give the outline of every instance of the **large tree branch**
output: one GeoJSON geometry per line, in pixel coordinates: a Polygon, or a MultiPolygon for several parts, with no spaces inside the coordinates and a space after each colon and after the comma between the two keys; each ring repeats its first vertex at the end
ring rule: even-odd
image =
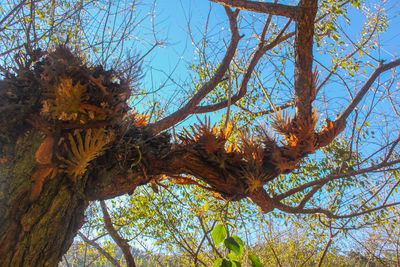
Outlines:
{"type": "Polygon", "coordinates": [[[269,3],[256,1],[238,0],[209,0],[212,2],[218,3],[222,5],[240,9],[253,12],[269,14],[273,15],[282,16],[294,19],[296,16],[298,8],[295,6],[290,6],[281,4],[273,3],[269,3]]]}
{"type": "Polygon", "coordinates": [[[265,44],[263,38],[260,42],[250,61],[250,62],[245,71],[241,82],[240,83],[238,92],[232,96],[230,100],[225,100],[218,103],[204,106],[198,106],[194,109],[194,113],[206,113],[216,111],[226,107],[230,104],[234,104],[247,94],[247,89],[248,83],[255,68],[259,61],[266,52],[272,49],[282,42],[288,39],[294,35],[294,33],[291,33],[284,36],[283,35],[286,30],[292,21],[290,19],[285,26],[271,43],[265,44]]]}
{"type": "Polygon", "coordinates": [[[229,67],[230,64],[235,54],[240,38],[237,25],[237,21],[238,11],[232,12],[230,8],[226,7],[225,10],[227,15],[229,19],[230,28],[231,32],[231,41],[228,47],[224,57],[221,62],[218,68],[210,80],[203,85],[194,96],[191,97],[191,98],[185,106],[172,114],[164,118],[150,126],[155,134],[156,133],[160,132],[172,126],[181,121],[191,114],[192,114],[195,108],[204,98],[209,93],[220,83],[229,67]]]}
{"type": "MultiPolygon", "coordinates": [[[[253,72],[255,66],[258,62],[263,54],[264,53],[272,49],[282,42],[287,40],[293,36],[294,36],[296,32],[292,32],[283,36],[282,36],[287,27],[290,22],[290,20],[284,28],[271,43],[262,45],[262,50],[259,45],[259,47],[253,55],[252,59],[246,69],[244,77],[246,77],[253,72]]],[[[242,98],[245,94],[247,90],[247,85],[248,79],[243,79],[240,85],[238,92],[231,97],[230,101],[226,100],[222,101],[218,103],[204,106],[199,106],[195,108],[194,113],[200,114],[203,113],[207,113],[216,111],[226,107],[230,104],[234,104],[242,98]]],[[[238,8],[248,10],[244,6],[249,7],[253,5],[257,6],[259,5],[263,6],[264,4],[270,6],[274,5],[283,6],[275,3],[267,3],[246,1],[229,1],[225,0],[221,1],[217,0],[210,0],[216,2],[238,8]],[[234,4],[230,3],[234,2],[234,4]],[[239,6],[243,6],[242,8],[239,6]]],[[[317,21],[321,20],[330,13],[326,13],[316,20],[317,21]]],[[[264,40],[265,32],[261,36],[261,40],[264,40]]],[[[315,96],[315,93],[311,91],[311,96],[315,96]]],[[[268,19],[267,26],[271,17],[271,15],[268,19]]],[[[304,94],[304,98],[308,99],[308,97],[304,94]]],[[[342,6],[348,2],[341,4],[342,6]]],[[[289,7],[292,8],[298,8],[296,7],[289,7]]],[[[292,18],[297,19],[295,16],[292,18]]],[[[318,89],[322,86],[319,86],[318,88],[318,89]]]]}
{"type": "Polygon", "coordinates": [[[300,120],[308,120],[312,115],[312,104],[314,92],[312,92],[313,84],[312,66],[313,62],[313,48],[314,26],[314,22],[318,5],[318,0],[301,0],[298,6],[300,8],[298,17],[296,22],[295,51],[294,89],[295,93],[296,117],[300,120]]]}

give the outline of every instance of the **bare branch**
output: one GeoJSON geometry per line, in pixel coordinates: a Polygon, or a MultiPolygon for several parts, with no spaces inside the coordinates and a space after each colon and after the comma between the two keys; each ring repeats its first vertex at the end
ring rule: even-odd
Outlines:
{"type": "Polygon", "coordinates": [[[320,189],[321,189],[322,185],[316,185],[318,186],[314,186],[303,198],[298,206],[298,208],[303,209],[304,207],[314,194],[320,189]]]}
{"type": "Polygon", "coordinates": [[[114,227],[109,214],[104,200],[101,200],[100,203],[102,210],[104,218],[104,221],[105,227],[113,239],[121,249],[123,253],[128,267],[134,267],[136,266],[134,260],[134,259],[130,250],[130,246],[128,243],[128,241],[122,238],[114,227]]]}
{"type": "MultiPolygon", "coordinates": [[[[255,67],[266,51],[270,50],[282,42],[288,39],[295,34],[289,34],[282,37],[283,34],[290,24],[292,20],[289,20],[282,30],[272,42],[266,45],[265,45],[263,39],[259,44],[256,51],[255,51],[251,60],[247,67],[242,80],[239,87],[239,91],[234,95],[230,99],[231,104],[235,104],[239,100],[246,94],[247,90],[247,86],[255,67]]],[[[230,101],[226,100],[215,104],[204,106],[197,106],[193,113],[206,113],[211,112],[227,107],[230,101]]]]}
{"type": "Polygon", "coordinates": [[[356,213],[352,213],[347,215],[334,215],[332,218],[340,219],[349,218],[357,217],[361,215],[367,214],[383,209],[390,207],[391,207],[395,206],[400,205],[400,202],[396,202],[392,203],[383,205],[370,209],[360,212],[356,213]]]}
{"type": "Polygon", "coordinates": [[[248,11],[251,11],[259,13],[263,13],[273,15],[282,16],[294,19],[296,17],[298,9],[296,6],[290,6],[281,4],[273,3],[260,2],[256,1],[238,0],[209,0],[212,2],[218,3],[222,5],[240,9],[248,11]]]}
{"type": "Polygon", "coordinates": [[[283,104],[279,106],[275,106],[275,108],[273,108],[266,110],[252,111],[238,105],[237,106],[237,107],[246,112],[253,114],[258,114],[265,115],[272,114],[276,112],[276,110],[284,110],[290,107],[294,106],[294,101],[290,101],[290,102],[283,104]]]}
{"type": "Polygon", "coordinates": [[[375,33],[377,26],[378,21],[374,26],[373,30],[372,31],[366,40],[361,44],[360,45],[354,44],[355,48],[352,52],[342,59],[335,64],[329,71],[329,73],[325,78],[319,85],[316,89],[316,93],[318,93],[320,90],[325,84],[329,79],[335,72],[342,62],[346,62],[347,61],[351,58],[365,46],[372,38],[375,33]]]}
{"type": "Polygon", "coordinates": [[[236,51],[238,43],[240,38],[237,26],[237,21],[238,11],[233,12],[228,8],[226,6],[225,10],[229,20],[231,32],[231,41],[226,52],[224,57],[221,63],[211,79],[202,86],[198,91],[188,102],[185,106],[172,114],[155,123],[149,126],[152,128],[153,132],[157,133],[168,128],[185,119],[188,115],[192,114],[195,108],[207,94],[213,90],[220,82],[228,69],[236,51]]]}
{"type": "MultiPolygon", "coordinates": [[[[0,22],[0,26],[9,18],[14,19],[15,16],[13,16],[14,13],[18,13],[21,8],[26,4],[27,0],[23,0],[17,5],[6,15],[2,18],[0,22]]],[[[3,26],[0,30],[1,31],[5,29],[3,26]]],[[[8,22],[9,25],[12,22],[8,22]]]]}
{"type": "Polygon", "coordinates": [[[197,216],[198,219],[200,223],[200,225],[204,234],[204,237],[207,239],[208,243],[212,248],[214,252],[215,253],[221,258],[223,258],[223,254],[222,256],[221,254],[215,246],[213,241],[212,241],[208,235],[211,232],[215,225],[217,221],[218,220],[214,220],[214,221],[210,228],[212,230],[206,230],[203,220],[201,217],[202,216],[197,216]]]}
{"type": "Polygon", "coordinates": [[[292,195],[313,186],[319,185],[323,185],[330,181],[336,180],[341,178],[345,178],[370,172],[376,171],[381,169],[382,168],[388,167],[400,163],[400,160],[393,160],[395,161],[387,162],[383,162],[380,164],[368,167],[369,168],[360,169],[356,171],[346,172],[348,173],[333,174],[329,175],[326,177],[306,183],[304,184],[289,190],[275,197],[274,196],[274,200],[278,200],[279,201],[292,195]]]}
{"type": "Polygon", "coordinates": [[[347,118],[356,107],[368,91],[369,89],[381,73],[394,68],[400,65],[400,58],[397,59],[392,61],[386,64],[380,64],[377,69],[373,72],[361,89],[354,98],[351,102],[342,113],[334,122],[334,125],[341,125],[346,123],[347,118]]]}
{"type": "Polygon", "coordinates": [[[108,259],[113,266],[119,267],[121,266],[117,260],[113,257],[106,251],[97,243],[93,240],[91,240],[87,237],[80,231],[78,231],[78,234],[86,243],[95,248],[99,251],[99,253],[108,259]]]}

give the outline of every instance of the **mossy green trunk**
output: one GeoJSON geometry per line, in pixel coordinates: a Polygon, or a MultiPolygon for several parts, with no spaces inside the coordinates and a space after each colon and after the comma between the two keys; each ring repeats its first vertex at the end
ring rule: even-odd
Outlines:
{"type": "Polygon", "coordinates": [[[154,136],[150,133],[143,132],[127,104],[131,92],[129,84],[112,71],[106,71],[101,66],[90,67],[64,47],[60,47],[51,53],[36,51],[28,56],[23,65],[13,73],[8,73],[0,83],[0,156],[0,266],[56,266],[72,243],[77,232],[84,222],[84,212],[90,201],[110,198],[132,192],[138,185],[148,183],[151,172],[144,175],[145,161],[153,162],[155,157],[162,157],[169,148],[169,135],[154,136]]]}
{"type": "Polygon", "coordinates": [[[73,241],[75,235],[83,223],[84,211],[87,206],[88,202],[82,198],[80,193],[67,186],[69,178],[65,174],[59,173],[52,178],[47,177],[42,186],[41,192],[36,199],[32,199],[32,187],[36,184],[30,179],[38,167],[34,156],[37,149],[43,139],[38,132],[27,131],[16,138],[16,142],[1,145],[0,186],[0,266],[56,266],[73,241]]]}

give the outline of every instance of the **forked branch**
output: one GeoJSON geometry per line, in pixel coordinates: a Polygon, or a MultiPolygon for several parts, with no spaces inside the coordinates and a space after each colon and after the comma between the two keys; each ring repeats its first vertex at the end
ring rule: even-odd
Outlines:
{"type": "Polygon", "coordinates": [[[239,11],[233,12],[230,8],[226,7],[225,10],[229,20],[231,35],[231,40],[224,57],[220,64],[218,68],[210,80],[205,83],[198,91],[187,103],[186,105],[177,111],[150,126],[155,134],[156,133],[160,132],[172,126],[181,121],[194,112],[194,110],[199,103],[220,83],[229,67],[230,64],[235,54],[240,38],[237,25],[237,18],[239,11]]]}
{"type": "Polygon", "coordinates": [[[134,260],[134,259],[130,250],[130,246],[127,241],[120,236],[117,231],[114,227],[109,214],[104,200],[101,200],[100,203],[102,209],[104,220],[105,227],[113,239],[121,249],[123,253],[128,267],[134,267],[136,266],[134,260]]]}
{"type": "Polygon", "coordinates": [[[117,260],[100,246],[100,245],[93,240],[91,240],[80,231],[78,231],[78,235],[82,238],[84,242],[88,244],[98,250],[99,253],[109,260],[112,265],[116,267],[120,267],[121,266],[117,260]]]}
{"type": "Polygon", "coordinates": [[[286,30],[289,26],[292,21],[293,20],[289,20],[280,32],[271,43],[266,44],[263,37],[258,45],[256,50],[253,54],[251,59],[244,73],[241,81],[239,87],[238,92],[231,97],[230,101],[226,100],[222,101],[218,103],[204,106],[199,106],[195,108],[194,113],[206,113],[216,111],[226,107],[230,104],[234,104],[246,95],[247,91],[248,84],[251,77],[255,68],[260,60],[266,52],[274,48],[279,44],[293,36],[293,34],[288,34],[284,36],[283,35],[286,30]]]}

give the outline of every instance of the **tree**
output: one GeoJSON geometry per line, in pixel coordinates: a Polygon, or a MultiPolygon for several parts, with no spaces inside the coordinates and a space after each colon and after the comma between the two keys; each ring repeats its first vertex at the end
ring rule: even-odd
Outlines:
{"type": "MultiPolygon", "coordinates": [[[[126,63],[126,67],[113,71],[86,63],[95,55],[99,55],[96,61],[105,67],[127,37],[107,39],[106,28],[98,41],[87,43],[83,36],[84,12],[93,1],[81,1],[74,5],[52,1],[46,5],[38,1],[23,2],[9,7],[0,23],[6,41],[2,47],[4,79],[0,83],[1,118],[0,123],[1,164],[0,253],[4,266],[52,266],[57,264],[70,245],[84,221],[84,213],[90,201],[108,199],[125,194],[133,194],[138,186],[150,183],[156,188],[166,176],[177,182],[201,187],[228,201],[238,201],[247,197],[265,213],[276,210],[292,214],[322,215],[322,223],[347,221],[399,204],[392,199],[398,186],[399,150],[400,136],[389,135],[368,150],[360,151],[357,146],[368,133],[369,120],[382,102],[392,104],[390,115],[377,122],[378,126],[398,120],[396,92],[389,91],[398,77],[386,77],[384,73],[400,65],[399,58],[373,65],[368,78],[356,77],[360,70],[362,54],[374,48],[371,44],[385,28],[385,17],[380,13],[371,17],[359,43],[353,43],[354,50],[344,56],[331,51],[333,64],[322,81],[318,83],[318,68],[313,68],[313,46],[329,42],[340,47],[345,44],[339,37],[338,17],[346,17],[347,4],[360,5],[359,1],[330,2],[332,1],[300,0],[294,5],[236,0],[210,0],[224,7],[230,31],[230,38],[223,56],[212,63],[204,56],[197,67],[200,83],[180,108],[149,123],[147,115],[132,109],[127,102],[130,96],[138,93],[136,86],[140,76],[139,57],[116,57],[115,66],[126,63]],[[289,78],[286,85],[293,98],[280,94],[278,100],[286,100],[281,106],[273,104],[272,92],[265,92],[259,71],[267,52],[286,51],[285,60],[294,59],[293,65],[282,63],[293,75],[293,86],[289,78]],[[266,129],[241,131],[235,139],[235,120],[229,121],[230,108],[236,107],[246,110],[241,101],[261,100],[251,93],[263,91],[272,108],[260,114],[282,138],[275,141],[266,129]],[[345,76],[354,80],[355,92],[350,91],[344,107],[335,106],[335,119],[322,123],[317,116],[324,107],[316,98],[322,94],[324,85],[336,74],[347,87],[345,76]],[[168,130],[192,115],[214,112],[227,108],[227,115],[222,126],[212,126],[209,118],[188,126],[173,140],[168,130]],[[260,20],[251,23],[249,42],[243,48],[240,21],[247,13],[260,20]],[[319,166],[307,161],[307,156],[325,147],[328,157],[318,162],[319,166]],[[359,202],[347,202],[354,190],[363,192],[359,202]],[[369,91],[385,93],[378,101],[367,95],[369,91]],[[75,46],[75,52],[59,44],[61,39],[75,46]],[[358,111],[363,100],[370,104],[366,112],[358,111]],[[285,23],[272,23],[273,17],[284,17],[285,23]],[[40,50],[40,46],[58,47],[51,52],[40,50]],[[281,48],[283,44],[293,41],[293,47],[281,48]],[[334,139],[343,132],[347,139],[334,139]],[[59,12],[61,6],[74,12],[59,12]],[[293,105],[294,112],[282,111],[293,105]],[[292,172],[297,168],[304,170],[302,174],[292,172]],[[253,84],[257,79],[261,81],[258,88],[253,84]],[[239,55],[250,60],[238,61],[239,55]],[[382,173],[382,178],[378,180],[375,173],[382,173]],[[19,34],[9,35],[14,30],[19,34]]],[[[386,128],[388,133],[398,132],[398,123],[386,128]]],[[[120,32],[127,33],[133,24],[128,21],[120,32]]],[[[105,18],[115,13],[110,1],[105,18]]],[[[134,6],[127,6],[127,11],[134,10],[134,6]]],[[[155,39],[154,46],[161,44],[155,39]]]]}

